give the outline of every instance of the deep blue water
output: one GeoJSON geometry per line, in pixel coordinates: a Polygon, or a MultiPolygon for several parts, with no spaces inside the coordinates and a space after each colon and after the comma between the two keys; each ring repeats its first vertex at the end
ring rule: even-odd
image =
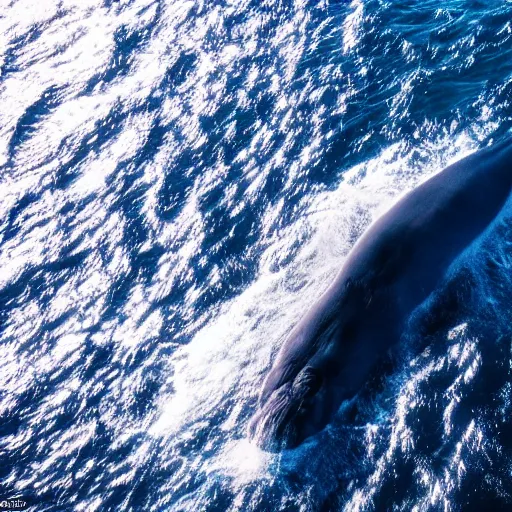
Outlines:
{"type": "Polygon", "coordinates": [[[401,194],[446,165],[512,128],[512,2],[501,0],[400,1],[396,0],[229,2],[125,0],[5,0],[0,6],[0,497],[29,496],[34,511],[171,510],[175,511],[496,510],[512,508],[512,335],[512,211],[504,213],[489,234],[455,265],[446,281],[414,315],[401,343],[401,356],[382,374],[380,384],[360,396],[358,416],[349,424],[339,420],[300,449],[278,455],[263,453],[244,436],[264,377],[288,331],[331,281],[362,231],[401,194]]]}

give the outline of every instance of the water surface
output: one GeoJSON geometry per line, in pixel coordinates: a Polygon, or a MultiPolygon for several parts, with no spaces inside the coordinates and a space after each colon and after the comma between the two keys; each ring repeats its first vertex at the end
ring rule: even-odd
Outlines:
{"type": "Polygon", "coordinates": [[[506,509],[512,502],[511,360],[512,226],[505,211],[488,236],[460,261],[432,299],[418,311],[401,344],[403,354],[375,392],[361,396],[358,417],[350,425],[340,420],[299,449],[279,455],[266,454],[247,441],[245,433],[262,381],[287,333],[335,276],[351,247],[367,226],[399,196],[447,164],[510,130],[512,87],[512,3],[504,1],[243,1],[6,0],[0,7],[0,342],[0,496],[30,496],[35,510],[261,511],[458,510],[506,509]]]}

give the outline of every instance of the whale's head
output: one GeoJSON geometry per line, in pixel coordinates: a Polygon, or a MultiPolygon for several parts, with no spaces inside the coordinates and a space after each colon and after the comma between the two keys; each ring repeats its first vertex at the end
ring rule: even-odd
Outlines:
{"type": "Polygon", "coordinates": [[[307,438],[323,429],[328,422],[331,415],[331,409],[329,405],[329,391],[321,370],[307,365],[298,374],[284,382],[280,379],[276,379],[276,369],[269,374],[260,396],[258,411],[254,415],[249,424],[249,435],[263,450],[272,451],[294,448],[299,445],[307,438]]]}
{"type": "Polygon", "coordinates": [[[353,371],[350,367],[353,362],[359,363],[359,358],[352,356],[359,351],[357,341],[357,318],[352,312],[356,310],[345,295],[335,295],[327,292],[292,330],[283,344],[270,371],[265,380],[260,395],[257,409],[249,423],[248,436],[263,449],[269,451],[276,451],[295,448],[308,438],[318,433],[326,427],[344,400],[350,397],[354,389],[353,371]]]}

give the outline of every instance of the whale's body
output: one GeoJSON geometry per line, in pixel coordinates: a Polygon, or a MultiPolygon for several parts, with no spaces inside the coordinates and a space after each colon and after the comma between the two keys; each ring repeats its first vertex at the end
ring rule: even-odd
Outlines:
{"type": "Polygon", "coordinates": [[[454,260],[486,230],[500,212],[510,195],[512,184],[512,140],[508,139],[499,144],[482,149],[446,168],[404,196],[386,213],[371,225],[351,250],[340,272],[331,285],[289,334],[263,386],[257,410],[249,426],[249,433],[264,449],[293,448],[326,426],[343,401],[354,396],[363,384],[377,361],[399,338],[405,323],[411,312],[433,292],[454,260]]]}

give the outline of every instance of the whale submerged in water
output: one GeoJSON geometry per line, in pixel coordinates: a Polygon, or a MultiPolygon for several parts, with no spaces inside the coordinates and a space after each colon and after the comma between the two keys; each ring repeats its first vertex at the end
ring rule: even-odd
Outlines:
{"type": "Polygon", "coordinates": [[[486,230],[507,202],[512,186],[512,139],[508,138],[500,143],[480,150],[444,169],[401,198],[391,209],[372,224],[354,246],[335,280],[290,333],[280,350],[263,386],[256,411],[249,425],[249,434],[263,449],[272,450],[295,447],[325,427],[344,401],[353,397],[363,385],[379,359],[397,341],[411,312],[433,292],[454,260],[486,230]]]}

